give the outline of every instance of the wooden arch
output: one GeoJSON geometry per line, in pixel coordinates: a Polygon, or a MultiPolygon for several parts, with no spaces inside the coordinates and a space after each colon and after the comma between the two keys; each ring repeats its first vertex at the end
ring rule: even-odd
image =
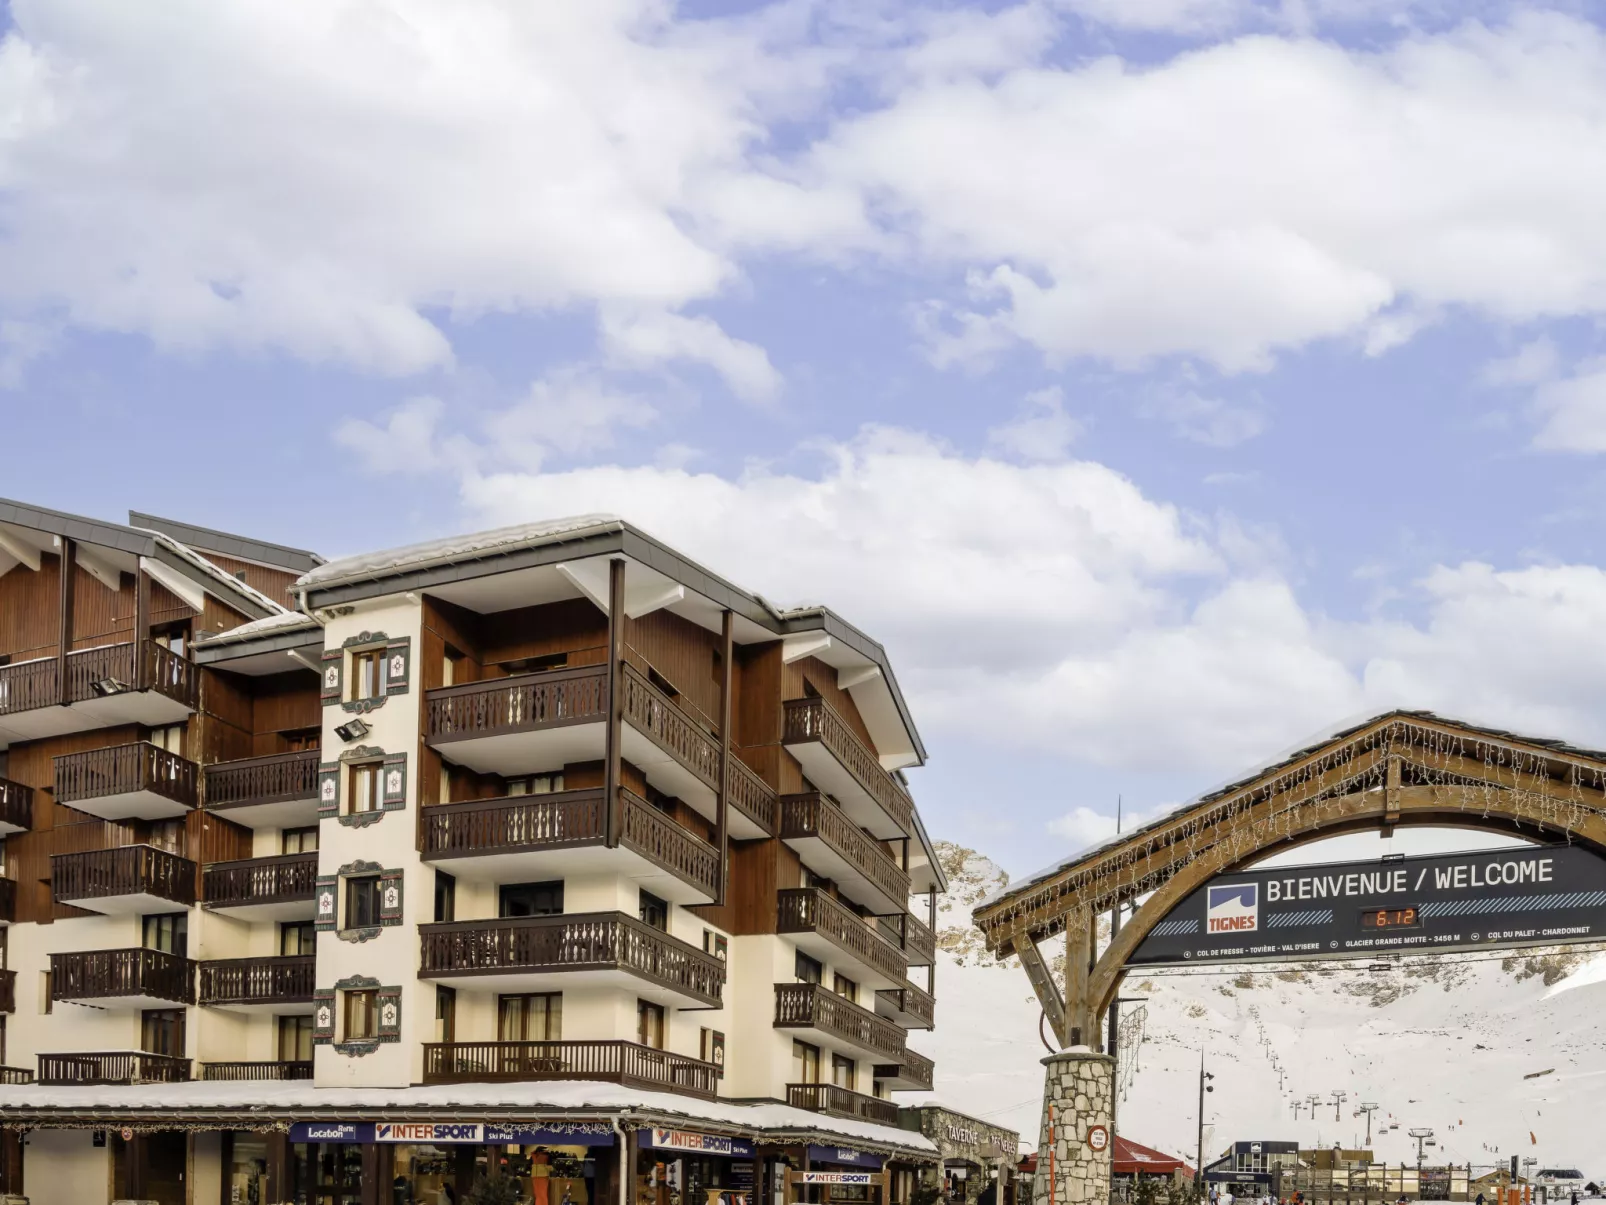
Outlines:
{"type": "Polygon", "coordinates": [[[1344,731],[1012,888],[978,908],[973,918],[995,955],[1019,954],[1061,1045],[1100,1045],[1100,1024],[1126,973],[1126,961],[1156,924],[1202,883],[1295,845],[1358,829],[1381,828],[1386,834],[1401,825],[1449,825],[1587,845],[1606,856],[1606,754],[1459,723],[1421,712],[1391,712],[1344,731]],[[1066,989],[1062,992],[1037,943],[1064,934],[1066,989]],[[1098,917],[1126,904],[1135,909],[1100,953],[1096,945],[1098,917]]]}

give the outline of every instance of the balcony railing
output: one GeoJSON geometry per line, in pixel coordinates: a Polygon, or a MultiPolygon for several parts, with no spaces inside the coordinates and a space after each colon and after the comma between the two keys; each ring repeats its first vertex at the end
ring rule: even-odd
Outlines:
{"type": "Polygon", "coordinates": [[[203,874],[203,893],[208,908],[223,908],[290,903],[313,900],[319,859],[316,852],[310,852],[206,864],[203,874]]]}
{"type": "Polygon", "coordinates": [[[909,895],[909,878],[878,841],[868,836],[829,800],[817,792],[783,796],[780,801],[781,819],[781,837],[785,840],[819,839],[887,897],[903,907],[909,895]]]}
{"type": "MultiPolygon", "coordinates": [[[[435,859],[523,851],[551,850],[602,844],[606,838],[605,793],[600,788],[433,806],[425,809],[425,859],[435,859]]],[[[628,789],[621,789],[622,845],[713,898],[717,888],[718,854],[714,847],[658,811],[628,789]]]]}
{"type": "Polygon", "coordinates": [[[16,1009],[15,989],[16,973],[13,969],[0,971],[0,1013],[13,1013],[16,1009]]]}
{"type": "Polygon", "coordinates": [[[57,658],[48,657],[0,667],[0,715],[11,714],[56,705],[61,702],[57,658]]]}
{"type": "Polygon", "coordinates": [[[437,1043],[426,1044],[423,1079],[425,1084],[557,1080],[601,1080],[644,1090],[668,1090],[704,1099],[715,1098],[719,1071],[714,1064],[627,1041],[597,1040],[593,1041],[516,1041],[437,1043]]]}
{"type": "Polygon", "coordinates": [[[622,666],[623,711],[626,721],[645,734],[713,790],[718,790],[720,742],[629,663],[622,666]]]}
{"type": "Polygon", "coordinates": [[[728,761],[727,797],[732,807],[739,811],[767,834],[774,835],[777,828],[777,795],[758,774],[745,764],[733,750],[728,761]]]}
{"type": "Polygon", "coordinates": [[[420,926],[421,958],[420,978],[440,978],[518,973],[614,970],[627,973],[717,1008],[725,980],[725,962],[623,913],[611,912],[426,924],[420,926]]]}
{"type": "Polygon", "coordinates": [[[195,903],[196,866],[194,862],[148,844],[54,855],[51,859],[53,896],[57,902],[71,904],[115,897],[150,895],[185,907],[195,903]]]}
{"type": "Polygon", "coordinates": [[[897,1064],[874,1066],[874,1076],[878,1079],[897,1079],[904,1082],[904,1086],[893,1090],[931,1090],[934,1082],[934,1064],[932,1060],[912,1050],[906,1050],[897,1064]]]}
{"type": "Polygon", "coordinates": [[[791,1106],[813,1112],[895,1126],[898,1122],[898,1107],[894,1102],[862,1094],[827,1083],[787,1084],[787,1103],[791,1106]]]}
{"type": "Polygon", "coordinates": [[[0,922],[9,923],[14,922],[16,918],[17,881],[7,878],[0,878],[0,922]]]}
{"type": "Polygon", "coordinates": [[[124,1050],[120,1052],[55,1054],[39,1054],[37,1082],[44,1085],[102,1085],[181,1082],[190,1080],[191,1059],[124,1050]]]}
{"type": "Polygon", "coordinates": [[[909,982],[898,989],[882,990],[876,993],[878,1003],[907,1018],[914,1023],[909,1027],[929,1029],[934,1026],[935,1001],[932,995],[909,982]]]}
{"type": "Polygon", "coordinates": [[[195,1004],[195,963],[190,959],[147,948],[126,948],[110,950],[51,954],[51,1000],[72,1002],[127,997],[145,997],[185,1004],[195,1004]]]}
{"type": "Polygon", "coordinates": [[[189,809],[198,805],[198,767],[193,762],[146,742],[128,744],[59,756],[54,759],[56,803],[77,806],[100,797],[148,792],[189,809]]]}
{"type": "Polygon", "coordinates": [[[62,699],[57,658],[49,657],[0,668],[0,715],[20,712],[66,703],[78,703],[101,697],[94,684],[114,682],[119,690],[153,690],[192,710],[198,705],[196,669],[190,662],[148,639],[140,643],[143,675],[136,675],[135,644],[131,642],[69,652],[67,659],[67,697],[62,699]]]}
{"type": "Polygon", "coordinates": [[[577,723],[600,722],[607,717],[607,667],[591,666],[487,680],[431,690],[427,700],[427,736],[433,742],[531,731],[577,723]]]}
{"type": "Polygon", "coordinates": [[[877,757],[823,698],[806,697],[784,701],[783,745],[792,745],[818,741],[826,748],[904,833],[912,828],[913,801],[898,781],[882,767],[877,757]]]}
{"type": "Polygon", "coordinates": [[[901,1060],[906,1048],[904,1031],[898,1026],[879,1017],[819,984],[807,983],[776,984],[776,1005],[774,1027],[779,1028],[813,1028],[836,1038],[890,1057],[895,1060],[901,1060]]]}
{"type": "Polygon", "coordinates": [[[288,1081],[309,1080],[313,1079],[313,1062],[309,1060],[209,1062],[202,1064],[202,1079],[209,1081],[288,1081]]]}
{"type": "Polygon", "coordinates": [[[205,767],[205,805],[210,810],[312,799],[316,799],[320,750],[313,749],[216,763],[205,767]]]}
{"type": "Polygon", "coordinates": [[[0,1085],[23,1085],[35,1083],[35,1071],[31,1069],[25,1069],[6,1066],[0,1066],[0,1085]]]}
{"type": "Polygon", "coordinates": [[[910,966],[932,966],[935,959],[936,942],[934,933],[927,925],[909,912],[876,917],[876,922],[894,943],[901,947],[910,966]]]}
{"type": "Polygon", "coordinates": [[[837,947],[891,979],[902,980],[907,972],[907,964],[901,951],[851,910],[817,888],[781,889],[778,895],[778,915],[777,932],[783,934],[813,933],[825,938],[837,947]]]}
{"type": "Polygon", "coordinates": [[[26,830],[32,828],[33,798],[33,788],[0,777],[0,823],[14,828],[26,830]]]}
{"type": "Polygon", "coordinates": [[[305,955],[205,961],[200,964],[199,1003],[203,1005],[263,1005],[312,1003],[315,986],[315,956],[305,955]]]}

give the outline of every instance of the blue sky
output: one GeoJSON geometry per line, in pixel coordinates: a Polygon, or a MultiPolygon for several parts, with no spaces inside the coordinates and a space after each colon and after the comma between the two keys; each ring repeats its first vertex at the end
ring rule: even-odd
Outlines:
{"type": "Polygon", "coordinates": [[[779,602],[826,601],[887,643],[933,758],[914,781],[933,828],[1023,871],[1104,831],[1119,793],[1138,814],[1180,800],[1347,714],[1404,704],[1587,742],[1606,742],[1603,689],[1606,250],[1606,40],[1587,5],[1418,5],[1367,0],[1024,0],[1020,3],[661,3],[644,0],[309,3],[0,0],[0,410],[21,457],[5,459],[0,494],[113,518],[132,506],[336,553],[582,509],[617,511],[779,602]]]}

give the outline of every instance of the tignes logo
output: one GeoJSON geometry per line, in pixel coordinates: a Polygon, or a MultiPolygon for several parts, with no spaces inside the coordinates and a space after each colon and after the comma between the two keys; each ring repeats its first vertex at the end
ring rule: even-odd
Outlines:
{"type": "Polygon", "coordinates": [[[1207,890],[1207,933],[1253,932],[1258,929],[1258,883],[1241,883],[1228,885],[1210,886],[1207,890]]]}

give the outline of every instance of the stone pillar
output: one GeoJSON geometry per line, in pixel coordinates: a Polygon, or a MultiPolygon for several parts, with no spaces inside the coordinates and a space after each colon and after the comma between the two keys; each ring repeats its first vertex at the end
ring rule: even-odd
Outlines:
{"type": "Polygon", "coordinates": [[[1114,1059],[1084,1046],[1075,1046],[1041,1059],[1046,1069],[1043,1117],[1040,1132],[1038,1165],[1033,1192],[1033,1205],[1108,1205],[1111,1190],[1113,1147],[1113,1081],[1114,1059]]]}

